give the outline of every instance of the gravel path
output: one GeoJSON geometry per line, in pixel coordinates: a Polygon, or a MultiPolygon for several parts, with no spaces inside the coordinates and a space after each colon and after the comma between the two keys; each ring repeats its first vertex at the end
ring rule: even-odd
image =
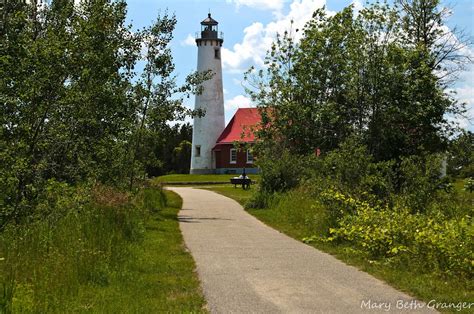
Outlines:
{"type": "Polygon", "coordinates": [[[196,261],[198,273],[211,313],[385,313],[389,312],[418,313],[429,311],[423,302],[417,301],[405,294],[396,290],[385,283],[353,267],[348,266],[331,256],[293,239],[265,225],[249,214],[235,201],[213,192],[186,187],[168,188],[183,197],[183,207],[179,214],[180,227],[187,247],[196,261]],[[405,309],[399,309],[403,304],[405,309]]]}

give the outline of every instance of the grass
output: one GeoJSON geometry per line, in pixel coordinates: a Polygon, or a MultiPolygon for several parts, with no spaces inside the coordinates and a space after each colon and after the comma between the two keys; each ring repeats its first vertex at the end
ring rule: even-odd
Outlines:
{"type": "Polygon", "coordinates": [[[214,185],[216,186],[212,186],[200,187],[204,189],[213,191],[233,199],[240,203],[243,207],[247,201],[251,198],[256,189],[255,185],[254,185],[249,189],[245,190],[240,187],[241,186],[235,187],[232,185],[214,185]]]}
{"type": "MultiPolygon", "coordinates": [[[[154,181],[155,182],[166,184],[180,183],[181,184],[185,183],[190,185],[198,183],[216,183],[214,182],[223,183],[229,183],[230,179],[240,174],[221,174],[223,175],[215,174],[202,175],[198,174],[172,174],[170,175],[166,175],[155,178],[154,181]]],[[[247,175],[253,180],[258,180],[259,176],[258,174],[256,175],[250,174],[252,175],[247,175]]]]}
{"type": "MultiPolygon", "coordinates": [[[[474,284],[465,279],[461,280],[447,276],[443,277],[436,273],[428,270],[423,273],[404,267],[391,265],[390,262],[372,260],[366,255],[360,253],[348,245],[317,241],[309,244],[334,256],[347,264],[352,265],[388,283],[398,289],[425,301],[435,300],[439,302],[472,302],[474,298],[474,284]]],[[[292,197],[280,196],[275,199],[267,209],[247,209],[248,212],[266,224],[298,240],[314,235],[316,230],[322,230],[327,218],[325,213],[313,207],[314,201],[301,194],[295,193],[292,197]]],[[[243,205],[252,197],[252,191],[215,186],[209,189],[234,199],[243,205]]],[[[461,312],[469,313],[469,310],[465,310],[461,312]]],[[[454,310],[450,311],[459,312],[454,310]]]]}
{"type": "Polygon", "coordinates": [[[137,196],[132,198],[117,192],[103,190],[90,207],[86,206],[78,212],[59,218],[53,226],[49,220],[42,221],[18,228],[11,227],[0,234],[0,312],[26,312],[51,313],[74,312],[112,313],[199,312],[206,312],[204,299],[195,270],[195,265],[191,256],[185,249],[177,218],[182,202],[178,195],[164,190],[167,200],[165,204],[162,192],[157,189],[146,189],[137,196]]]}
{"type": "Polygon", "coordinates": [[[181,207],[182,201],[176,193],[165,191],[169,204],[162,210],[151,215],[145,225],[145,235],[143,241],[130,249],[132,258],[127,261],[123,270],[113,278],[106,288],[98,287],[84,290],[83,300],[96,300],[95,306],[90,309],[99,312],[115,313],[122,312],[150,313],[163,312],[204,312],[205,301],[199,286],[199,282],[194,271],[195,265],[191,256],[185,250],[177,219],[177,213],[181,207]]]}
{"type": "Polygon", "coordinates": [[[453,186],[454,184],[454,189],[462,196],[469,197],[472,199],[474,196],[472,192],[471,194],[468,190],[467,192],[464,187],[468,180],[468,178],[464,178],[462,179],[458,179],[454,181],[453,186]]]}
{"type": "Polygon", "coordinates": [[[458,200],[459,204],[466,208],[471,208],[471,214],[474,207],[474,193],[470,192],[465,189],[465,186],[468,180],[468,178],[464,178],[466,179],[459,179],[454,182],[454,190],[458,195],[458,200]]]}

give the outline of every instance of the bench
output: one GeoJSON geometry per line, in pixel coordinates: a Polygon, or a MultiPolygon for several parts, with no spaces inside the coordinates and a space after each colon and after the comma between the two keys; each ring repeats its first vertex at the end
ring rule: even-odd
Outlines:
{"type": "Polygon", "coordinates": [[[244,190],[250,188],[250,186],[252,183],[251,179],[247,178],[231,178],[230,180],[231,184],[234,184],[234,188],[236,188],[237,185],[242,185],[242,187],[244,190]]]}

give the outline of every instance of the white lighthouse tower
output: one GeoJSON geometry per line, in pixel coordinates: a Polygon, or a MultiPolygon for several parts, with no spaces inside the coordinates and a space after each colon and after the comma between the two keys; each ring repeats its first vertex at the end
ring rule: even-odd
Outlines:
{"type": "Polygon", "coordinates": [[[212,150],[225,127],[222,73],[221,58],[221,48],[223,41],[222,34],[218,32],[218,22],[213,19],[209,13],[207,18],[201,22],[201,29],[200,36],[197,36],[196,40],[198,51],[197,71],[201,72],[211,70],[213,74],[212,78],[202,83],[203,89],[201,95],[196,95],[195,102],[195,109],[203,109],[206,114],[202,117],[195,117],[193,128],[192,150],[190,174],[204,174],[213,173],[215,168],[215,160],[212,150]]]}

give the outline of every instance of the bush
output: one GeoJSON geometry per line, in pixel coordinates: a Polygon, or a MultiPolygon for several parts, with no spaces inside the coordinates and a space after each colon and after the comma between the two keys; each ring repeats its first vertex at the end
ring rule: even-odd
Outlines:
{"type": "Polygon", "coordinates": [[[248,207],[259,208],[269,207],[277,220],[287,222],[306,235],[304,241],[323,240],[349,244],[363,254],[373,259],[382,259],[390,263],[398,263],[398,268],[411,267],[422,271],[431,270],[441,274],[471,278],[473,269],[472,206],[468,208],[460,199],[448,179],[440,178],[442,155],[407,156],[400,161],[374,162],[366,148],[354,137],[341,144],[339,148],[319,157],[312,156],[298,157],[283,153],[280,158],[265,159],[262,163],[261,189],[248,204],[248,207]]]}
{"type": "MultiPolygon", "coordinates": [[[[441,272],[468,278],[472,275],[474,259],[472,253],[474,249],[472,241],[472,218],[468,216],[461,219],[448,219],[440,213],[435,216],[429,216],[418,213],[413,214],[410,210],[403,208],[391,209],[387,207],[373,207],[366,202],[362,202],[352,198],[335,196],[341,201],[352,212],[341,217],[336,228],[331,228],[329,241],[339,241],[352,243],[361,251],[369,254],[371,258],[396,258],[411,267],[416,267],[423,271],[439,270],[441,272]]],[[[346,208],[342,210],[349,212],[346,208]]]]}
{"type": "Polygon", "coordinates": [[[341,144],[339,148],[329,153],[324,159],[324,165],[326,176],[332,179],[332,185],[336,186],[339,190],[349,192],[355,195],[370,194],[374,195],[383,200],[388,200],[394,190],[393,183],[394,175],[393,170],[394,162],[390,161],[377,163],[373,161],[371,156],[368,151],[366,146],[359,144],[356,138],[351,138],[341,144]]]}
{"type": "Polygon", "coordinates": [[[437,200],[437,195],[439,190],[445,188],[445,183],[443,178],[441,178],[441,173],[442,155],[429,155],[427,156],[413,156],[402,159],[399,170],[400,192],[400,198],[399,198],[404,206],[410,208],[415,212],[425,212],[429,205],[437,200]]]}
{"type": "Polygon", "coordinates": [[[304,166],[306,158],[305,157],[291,154],[287,151],[283,151],[280,156],[273,156],[270,158],[264,158],[263,161],[259,160],[258,165],[261,169],[260,186],[260,190],[265,193],[283,192],[296,187],[304,177],[308,177],[304,166]]]}
{"type": "Polygon", "coordinates": [[[467,179],[465,184],[464,186],[464,190],[470,193],[472,193],[474,190],[474,178],[472,177],[471,177],[467,179]]]}
{"type": "Polygon", "coordinates": [[[365,146],[361,144],[356,138],[351,138],[341,144],[339,148],[320,157],[312,156],[295,156],[284,150],[279,158],[265,158],[258,163],[261,169],[260,189],[248,207],[259,208],[267,207],[269,195],[275,192],[284,192],[302,185],[313,191],[311,193],[317,196],[328,188],[342,191],[361,197],[372,195],[386,202],[390,202],[394,189],[394,162],[390,161],[377,163],[373,162],[365,146]]]}

